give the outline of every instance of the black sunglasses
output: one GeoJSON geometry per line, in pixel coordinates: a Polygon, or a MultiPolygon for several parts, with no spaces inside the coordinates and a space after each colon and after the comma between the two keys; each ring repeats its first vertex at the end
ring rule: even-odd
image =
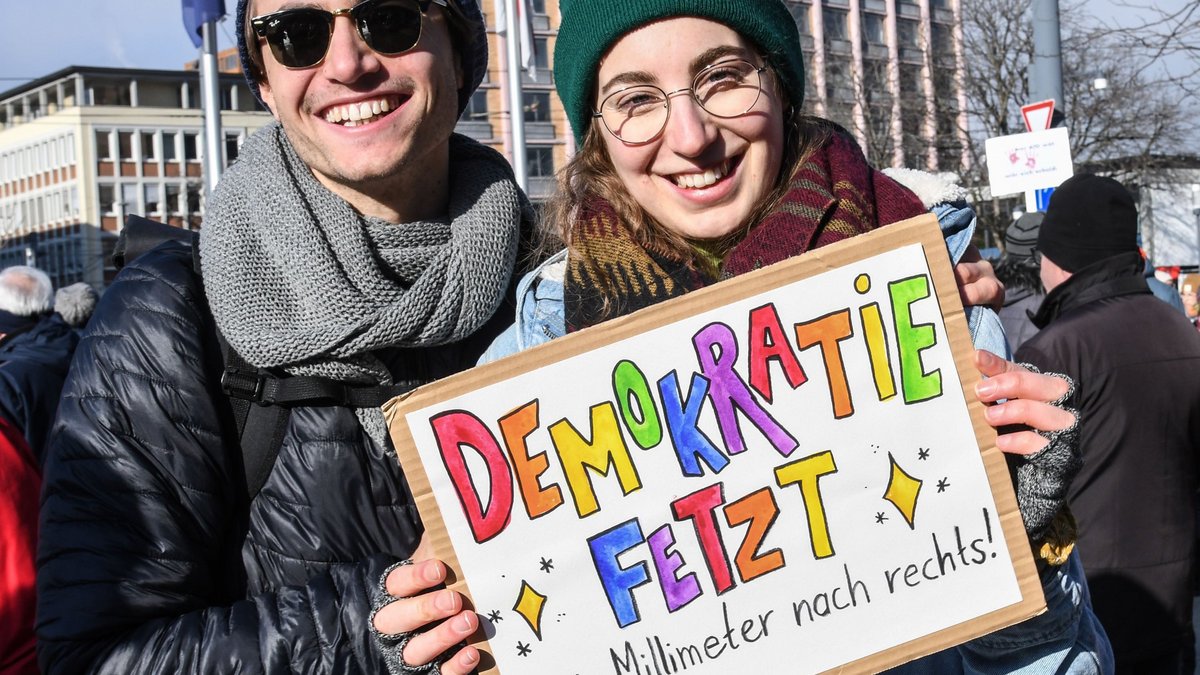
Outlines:
{"type": "Polygon", "coordinates": [[[384,55],[396,55],[412,49],[420,39],[424,15],[432,3],[449,8],[447,0],[364,0],[352,7],[330,11],[314,8],[296,8],[283,10],[251,19],[251,25],[258,36],[266,40],[276,61],[287,68],[300,69],[316,66],[323,61],[330,45],[336,16],[346,15],[352,20],[360,37],[374,51],[384,55]]]}

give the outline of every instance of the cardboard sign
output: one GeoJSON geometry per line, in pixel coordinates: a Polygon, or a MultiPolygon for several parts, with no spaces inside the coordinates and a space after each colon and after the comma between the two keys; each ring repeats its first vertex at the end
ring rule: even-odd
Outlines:
{"type": "Polygon", "coordinates": [[[484,672],[626,674],[773,672],[805,673],[879,670],[1017,622],[1045,608],[1006,467],[975,397],[969,333],[936,219],[924,215],[728,281],[425,387],[385,407],[399,454],[436,555],[457,571],[454,587],[470,597],[494,661],[484,672]]]}
{"type": "Polygon", "coordinates": [[[1073,175],[1072,157],[1066,128],[1059,127],[1047,130],[986,139],[985,146],[990,188],[994,196],[998,196],[1057,186],[1073,175]]]}

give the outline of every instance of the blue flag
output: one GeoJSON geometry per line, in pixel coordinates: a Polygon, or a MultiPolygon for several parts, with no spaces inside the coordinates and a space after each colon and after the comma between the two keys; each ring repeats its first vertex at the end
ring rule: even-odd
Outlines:
{"type": "Polygon", "coordinates": [[[225,15],[224,0],[182,0],[182,10],[183,22],[189,36],[197,48],[201,47],[202,42],[200,29],[202,24],[220,19],[225,15]]]}

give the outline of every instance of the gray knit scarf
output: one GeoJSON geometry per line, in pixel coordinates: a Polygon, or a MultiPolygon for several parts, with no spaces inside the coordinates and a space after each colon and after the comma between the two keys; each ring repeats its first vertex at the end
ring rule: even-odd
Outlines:
{"type": "MultiPolygon", "coordinates": [[[[451,138],[449,205],[447,220],[396,224],[364,216],[318,182],[295,151],[279,124],[273,123],[251,136],[211,197],[201,236],[201,261],[206,294],[218,328],[238,354],[255,366],[364,384],[391,384],[385,365],[370,352],[386,347],[434,345],[462,340],[482,326],[500,305],[514,269],[521,223],[530,213],[528,202],[516,186],[510,166],[496,151],[458,134],[451,138]]],[[[386,432],[380,411],[372,409],[357,411],[367,431],[386,448],[386,432]]]]}

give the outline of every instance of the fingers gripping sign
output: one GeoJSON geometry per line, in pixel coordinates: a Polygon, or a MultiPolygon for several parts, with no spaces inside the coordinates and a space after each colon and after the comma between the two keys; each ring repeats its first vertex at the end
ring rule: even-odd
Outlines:
{"type": "Polygon", "coordinates": [[[478,615],[466,608],[463,596],[452,590],[435,588],[445,582],[447,573],[444,564],[436,560],[428,560],[416,563],[406,559],[389,568],[381,581],[386,595],[371,617],[371,626],[391,671],[395,673],[440,673],[444,675],[467,675],[480,663],[480,654],[476,648],[461,643],[479,628],[478,615]]]}
{"type": "Polygon", "coordinates": [[[1064,405],[1074,394],[1074,382],[1062,375],[1040,373],[1033,366],[1012,363],[985,351],[976,351],[976,365],[986,378],[977,385],[976,392],[982,402],[992,404],[985,408],[985,417],[990,425],[997,428],[1019,426],[1020,430],[1002,432],[997,439],[997,446],[1003,452],[1022,456],[1016,467],[1017,500],[1028,532],[1033,540],[1040,540],[1065,502],[1068,487],[1081,466],[1078,438],[1078,412],[1064,405]]]}

